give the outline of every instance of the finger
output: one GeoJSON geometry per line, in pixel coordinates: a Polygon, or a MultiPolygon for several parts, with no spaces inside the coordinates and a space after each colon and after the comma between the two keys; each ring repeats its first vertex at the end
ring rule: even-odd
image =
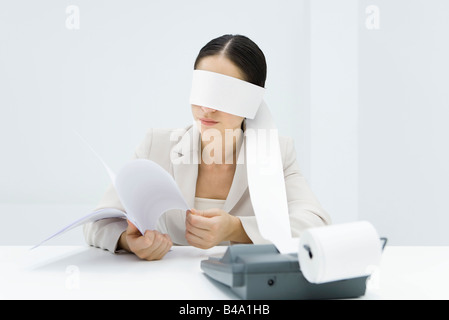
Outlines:
{"type": "Polygon", "coordinates": [[[206,248],[205,242],[200,238],[196,235],[192,233],[187,231],[185,236],[188,243],[193,246],[196,247],[204,249],[206,248]]]}
{"type": "Polygon", "coordinates": [[[160,236],[161,235],[158,231],[154,230],[147,230],[144,235],[143,237],[146,238],[146,239],[145,243],[147,244],[147,248],[153,250],[157,249],[160,244],[161,244],[161,240],[162,240],[160,236]]]}
{"type": "Polygon", "coordinates": [[[201,215],[192,214],[188,214],[186,218],[186,226],[189,225],[191,226],[199,229],[210,230],[211,225],[212,221],[210,221],[210,218],[201,216],[201,215]]]}
{"type": "Polygon", "coordinates": [[[207,237],[210,232],[210,231],[205,229],[199,228],[189,223],[187,223],[186,227],[186,231],[187,231],[194,235],[203,240],[206,240],[207,237]]]}
{"type": "Polygon", "coordinates": [[[137,227],[129,220],[127,220],[128,225],[127,230],[127,234],[132,235],[136,235],[141,236],[141,234],[137,227]]]}
{"type": "Polygon", "coordinates": [[[162,243],[158,250],[154,252],[155,257],[158,259],[162,259],[165,255],[170,249],[172,245],[172,243],[169,237],[167,239],[166,235],[161,235],[162,237],[162,243]]]}
{"type": "Polygon", "coordinates": [[[169,248],[167,249],[170,249],[173,245],[173,243],[169,235],[167,234],[163,234],[163,235],[167,240],[167,244],[169,248]]]}
{"type": "Polygon", "coordinates": [[[147,230],[143,236],[141,235],[137,237],[135,236],[131,236],[129,242],[130,248],[133,252],[137,254],[137,253],[146,252],[148,248],[150,248],[153,244],[155,235],[153,231],[147,230]]]}
{"type": "Polygon", "coordinates": [[[157,239],[157,234],[153,231],[147,230],[144,235],[139,240],[139,246],[135,253],[139,258],[147,260],[154,260],[154,253],[158,248],[160,244],[157,239]]]}
{"type": "Polygon", "coordinates": [[[167,253],[171,246],[171,240],[170,240],[162,234],[156,231],[154,231],[154,238],[153,245],[146,250],[145,255],[145,259],[148,260],[158,260],[160,259],[167,253]]]}
{"type": "Polygon", "coordinates": [[[205,210],[199,210],[192,208],[191,211],[193,214],[205,217],[212,217],[216,216],[221,215],[221,210],[217,208],[213,208],[205,210]]]}

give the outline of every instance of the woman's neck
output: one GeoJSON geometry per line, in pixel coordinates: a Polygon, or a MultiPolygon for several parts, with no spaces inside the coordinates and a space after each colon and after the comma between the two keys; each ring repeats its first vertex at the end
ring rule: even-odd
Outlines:
{"type": "Polygon", "coordinates": [[[224,133],[218,130],[214,130],[210,132],[206,130],[201,136],[201,164],[218,166],[216,165],[229,165],[236,166],[237,154],[240,148],[243,138],[243,131],[240,129],[227,129],[224,133]]]}

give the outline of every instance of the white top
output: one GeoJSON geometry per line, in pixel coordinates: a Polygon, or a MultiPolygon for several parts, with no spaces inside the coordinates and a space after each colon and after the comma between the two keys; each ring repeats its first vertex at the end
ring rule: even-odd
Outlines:
{"type": "Polygon", "coordinates": [[[215,208],[222,209],[224,205],[225,201],[226,200],[215,199],[203,198],[195,197],[194,202],[194,208],[198,210],[205,210],[215,208]]]}

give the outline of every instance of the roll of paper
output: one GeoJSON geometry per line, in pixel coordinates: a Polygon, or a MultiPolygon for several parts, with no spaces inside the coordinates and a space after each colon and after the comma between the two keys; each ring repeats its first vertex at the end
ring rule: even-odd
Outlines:
{"type": "Polygon", "coordinates": [[[373,225],[365,221],[361,221],[314,228],[311,228],[305,231],[300,238],[299,245],[298,257],[301,270],[305,278],[312,283],[323,283],[366,276],[370,275],[380,263],[382,250],[382,246],[377,232],[373,225]]]}

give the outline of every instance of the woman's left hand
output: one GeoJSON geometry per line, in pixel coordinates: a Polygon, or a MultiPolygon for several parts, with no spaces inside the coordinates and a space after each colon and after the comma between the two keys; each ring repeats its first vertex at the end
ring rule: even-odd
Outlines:
{"type": "Polygon", "coordinates": [[[231,241],[242,232],[246,234],[241,224],[240,219],[220,209],[199,210],[191,209],[186,212],[186,239],[189,244],[198,248],[207,249],[217,245],[223,241],[231,241]]]}

